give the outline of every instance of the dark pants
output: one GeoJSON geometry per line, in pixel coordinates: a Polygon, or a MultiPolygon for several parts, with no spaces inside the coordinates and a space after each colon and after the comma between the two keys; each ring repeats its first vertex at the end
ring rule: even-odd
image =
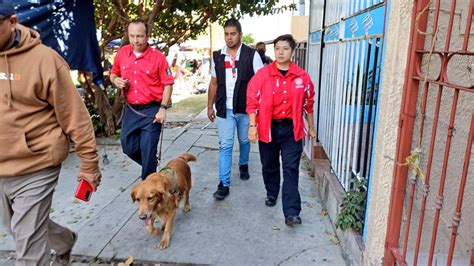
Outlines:
{"type": "Polygon", "coordinates": [[[153,123],[154,117],[159,110],[160,104],[155,102],[144,105],[134,105],[133,108],[137,111],[152,117],[144,117],[133,112],[126,104],[125,107],[120,139],[123,151],[126,154],[133,160],[142,166],[141,178],[143,180],[150,174],[157,171],[157,148],[160,136],[162,123],[153,123]]]}
{"type": "Polygon", "coordinates": [[[283,177],[282,200],[283,212],[285,217],[289,215],[299,215],[301,208],[301,201],[298,189],[299,173],[299,167],[302,150],[302,141],[294,141],[293,126],[291,120],[276,121],[274,120],[271,127],[272,139],[270,143],[259,142],[260,157],[262,165],[262,172],[267,195],[277,198],[280,190],[280,152],[283,170],[283,177]]]}

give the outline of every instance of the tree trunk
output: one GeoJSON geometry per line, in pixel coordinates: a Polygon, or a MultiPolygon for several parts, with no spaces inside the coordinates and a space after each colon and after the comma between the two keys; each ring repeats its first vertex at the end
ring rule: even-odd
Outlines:
{"type": "Polygon", "coordinates": [[[102,88],[93,83],[93,78],[92,73],[88,72],[79,71],[79,81],[88,93],[92,94],[93,97],[88,98],[94,101],[94,107],[99,115],[104,127],[104,134],[107,136],[113,136],[116,132],[116,122],[119,118],[121,114],[114,114],[114,108],[117,112],[121,111],[118,107],[113,108],[110,104],[106,92],[102,88]]]}

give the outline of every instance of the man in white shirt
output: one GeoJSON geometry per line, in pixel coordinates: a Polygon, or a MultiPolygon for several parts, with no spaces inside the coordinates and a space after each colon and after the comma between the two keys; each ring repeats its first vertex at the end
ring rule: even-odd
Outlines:
{"type": "Polygon", "coordinates": [[[229,187],[231,182],[232,152],[236,128],[240,147],[239,162],[240,177],[243,181],[249,179],[248,163],[250,150],[250,142],[248,138],[249,119],[246,113],[246,104],[247,86],[249,81],[258,70],[263,67],[262,61],[257,51],[241,43],[242,33],[241,26],[238,20],[231,18],[225,22],[224,27],[225,40],[226,44],[222,49],[213,52],[213,60],[211,66],[211,80],[208,95],[208,116],[211,121],[215,120],[217,115],[217,121],[219,140],[219,177],[220,181],[218,185],[217,191],[213,194],[216,199],[223,200],[229,193],[229,187]],[[213,109],[215,104],[216,110],[213,109]]]}

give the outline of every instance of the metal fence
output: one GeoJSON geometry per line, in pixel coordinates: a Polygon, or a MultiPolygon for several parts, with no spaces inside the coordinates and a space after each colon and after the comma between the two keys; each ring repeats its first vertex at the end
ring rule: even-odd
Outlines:
{"type": "Polygon", "coordinates": [[[292,61],[297,65],[303,69],[306,69],[306,62],[307,46],[307,42],[305,41],[298,43],[295,49],[295,52],[293,56],[293,60],[292,61]]]}
{"type": "Polygon", "coordinates": [[[311,1],[310,35],[309,42],[308,70],[312,75],[313,80],[319,80],[317,98],[317,126],[318,140],[322,145],[331,162],[331,167],[344,189],[350,190],[354,178],[368,179],[370,175],[378,97],[380,89],[380,80],[383,39],[383,28],[385,16],[385,3],[381,1],[321,1],[311,1]]]}
{"type": "Polygon", "coordinates": [[[474,0],[452,0],[420,0],[415,2],[412,12],[408,68],[406,74],[404,87],[396,158],[397,163],[394,174],[385,248],[384,265],[474,265],[474,209],[471,205],[474,201],[473,145],[474,133],[474,83],[473,64],[474,54],[472,18],[474,13],[474,0]],[[409,171],[409,167],[417,171],[409,171]]]}

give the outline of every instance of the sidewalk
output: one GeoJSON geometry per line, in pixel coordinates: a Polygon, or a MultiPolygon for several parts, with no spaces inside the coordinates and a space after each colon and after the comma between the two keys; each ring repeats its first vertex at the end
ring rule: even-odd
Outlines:
{"type": "MultiPolygon", "coordinates": [[[[275,207],[268,207],[264,205],[265,194],[257,145],[252,145],[249,168],[251,172],[251,180],[243,181],[238,178],[238,145],[234,145],[234,161],[232,171],[233,178],[229,196],[223,201],[215,201],[212,195],[218,183],[218,140],[215,122],[205,129],[201,129],[209,122],[202,114],[184,127],[165,129],[164,134],[162,167],[171,159],[189,151],[196,155],[199,160],[190,163],[193,173],[193,186],[190,197],[192,210],[188,213],[184,213],[181,206],[176,218],[170,248],[163,250],[156,248],[162,236],[152,237],[147,234],[142,221],[138,219],[135,206],[130,199],[130,190],[137,181],[141,168],[123,155],[119,143],[110,139],[100,139],[101,166],[103,177],[102,184],[89,203],[77,201],[73,196],[76,186],[76,178],[79,162],[75,153],[71,153],[63,165],[60,180],[55,192],[51,215],[53,219],[79,233],[79,238],[73,250],[75,265],[86,265],[92,263],[124,262],[129,257],[134,257],[136,266],[139,262],[160,263],[172,263],[230,265],[345,265],[335,234],[327,216],[322,216],[312,177],[303,168],[300,175],[300,191],[302,199],[302,225],[293,228],[285,226],[281,206],[281,197],[275,207]],[[106,152],[110,164],[104,165],[101,160],[106,152]]],[[[0,229],[0,265],[14,265],[14,261],[9,257],[14,249],[13,239],[0,229]]]]}

